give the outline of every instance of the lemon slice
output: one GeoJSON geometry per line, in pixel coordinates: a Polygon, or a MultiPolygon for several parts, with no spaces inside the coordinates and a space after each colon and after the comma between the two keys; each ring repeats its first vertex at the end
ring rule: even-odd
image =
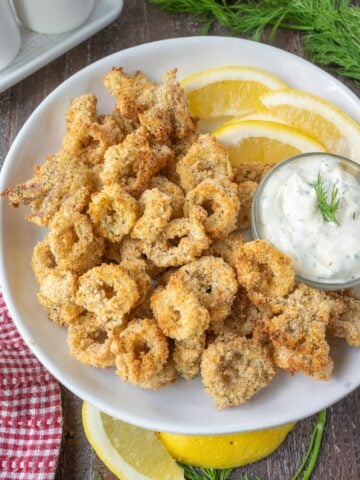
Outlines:
{"type": "Polygon", "coordinates": [[[240,466],[257,461],[269,455],[275,451],[285,439],[287,435],[293,428],[296,423],[293,423],[265,430],[218,436],[190,436],[176,435],[165,433],[159,433],[158,436],[171,454],[179,461],[186,464],[208,468],[215,468],[220,469],[240,466]]]}
{"type": "Polygon", "coordinates": [[[327,150],[319,143],[296,128],[273,122],[254,120],[231,122],[216,130],[214,134],[220,142],[227,146],[229,151],[230,161],[234,166],[241,164],[267,163],[272,164],[277,163],[287,158],[301,153],[314,152],[323,152],[327,150]]]}
{"type": "Polygon", "coordinates": [[[251,112],[263,107],[260,97],[266,93],[276,90],[287,88],[286,84],[276,77],[264,70],[249,67],[227,66],[202,71],[186,78],[181,81],[182,86],[188,95],[190,107],[192,114],[200,118],[222,117],[226,116],[231,117],[251,112]]]}
{"type": "Polygon", "coordinates": [[[281,118],[289,124],[294,126],[311,135],[324,145],[329,152],[338,154],[352,159],[360,163],[360,125],[350,117],[332,104],[325,100],[314,95],[300,91],[288,89],[283,91],[271,92],[263,95],[261,99],[263,103],[270,111],[274,115],[281,118]]]}
{"type": "MultiPolygon", "coordinates": [[[[240,116],[239,116],[232,118],[226,122],[226,124],[237,123],[240,121],[253,120],[258,120],[267,121],[284,124],[289,124],[283,119],[275,115],[268,110],[263,109],[263,110],[254,111],[254,112],[240,116]]],[[[224,125],[222,126],[225,126],[225,122],[224,125]]]]}
{"type": "Polygon", "coordinates": [[[156,436],[154,432],[139,428],[115,419],[103,413],[85,401],[82,410],[82,416],[85,433],[91,445],[96,453],[112,473],[122,480],[184,480],[183,470],[176,463],[156,436]]]}

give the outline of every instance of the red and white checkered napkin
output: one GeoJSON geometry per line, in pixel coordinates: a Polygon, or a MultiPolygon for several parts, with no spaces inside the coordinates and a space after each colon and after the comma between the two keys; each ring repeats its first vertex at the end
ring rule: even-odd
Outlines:
{"type": "Polygon", "coordinates": [[[0,480],[54,480],[60,448],[62,429],[61,398],[58,383],[33,355],[21,338],[12,320],[9,315],[0,291],[0,480]]]}

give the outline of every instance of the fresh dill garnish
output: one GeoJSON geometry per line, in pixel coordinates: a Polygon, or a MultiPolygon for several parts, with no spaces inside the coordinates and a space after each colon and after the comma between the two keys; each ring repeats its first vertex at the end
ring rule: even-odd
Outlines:
{"type": "Polygon", "coordinates": [[[328,193],[326,189],[322,178],[319,171],[316,183],[314,185],[315,190],[317,198],[317,206],[321,212],[323,217],[324,221],[339,224],[336,214],[340,206],[339,190],[336,182],[333,186],[330,194],[330,198],[328,200],[328,193]]]}
{"type": "Polygon", "coordinates": [[[264,0],[260,1],[256,0],[151,0],[164,10],[173,13],[185,13],[194,15],[201,21],[203,26],[201,33],[207,34],[215,21],[236,35],[247,34],[254,40],[260,40],[272,42],[279,28],[301,31],[305,52],[312,61],[337,71],[339,75],[352,79],[360,85],[360,7],[352,4],[351,0],[264,0]],[[266,27],[271,27],[269,37],[262,36],[266,27]]]}

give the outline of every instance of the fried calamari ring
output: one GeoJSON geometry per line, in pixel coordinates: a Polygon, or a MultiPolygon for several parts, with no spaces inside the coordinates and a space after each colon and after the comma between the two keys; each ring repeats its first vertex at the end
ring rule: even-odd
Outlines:
{"type": "Polygon", "coordinates": [[[51,250],[59,267],[64,270],[68,270],[79,275],[98,264],[101,260],[104,250],[104,240],[95,235],[92,224],[87,216],[79,213],[70,211],[56,216],[51,224],[52,228],[48,236],[51,250]]]}
{"type": "Polygon", "coordinates": [[[178,340],[185,340],[200,335],[208,328],[210,320],[209,312],[201,304],[195,294],[181,285],[169,285],[165,288],[161,287],[157,288],[151,298],[151,306],[154,315],[160,328],[165,335],[178,340]]]}
{"type": "Polygon", "coordinates": [[[251,163],[253,164],[242,164],[235,167],[234,165],[232,168],[234,177],[234,181],[239,184],[240,183],[249,181],[259,183],[264,175],[276,164],[251,163]]]}
{"type": "Polygon", "coordinates": [[[36,278],[38,283],[41,283],[42,280],[57,267],[57,263],[53,254],[50,247],[48,236],[41,241],[37,243],[34,248],[32,256],[31,265],[36,278]]]}
{"type": "Polygon", "coordinates": [[[136,304],[139,298],[139,295],[136,282],[130,276],[121,266],[117,265],[104,264],[93,268],[84,274],[79,279],[79,287],[76,298],[77,303],[100,318],[104,318],[108,320],[115,320],[119,323],[124,315],[130,311],[136,304]]]}
{"type": "Polygon", "coordinates": [[[258,186],[257,182],[248,181],[238,184],[238,195],[240,203],[240,209],[237,224],[237,226],[241,231],[250,227],[251,211],[253,199],[256,190],[258,186]]]}
{"type": "Polygon", "coordinates": [[[179,375],[188,380],[196,376],[200,370],[200,366],[201,356],[205,348],[205,334],[202,334],[201,336],[179,341],[175,340],[174,345],[175,343],[173,357],[176,369],[179,375]]]}
{"type": "Polygon", "coordinates": [[[196,142],[192,144],[184,157],[177,163],[176,170],[180,178],[181,186],[187,193],[205,180],[210,179],[232,178],[232,168],[229,159],[227,149],[217,141],[215,137],[209,134],[199,136],[196,142]]]}
{"type": "Polygon", "coordinates": [[[84,310],[82,307],[76,304],[76,295],[78,284],[78,278],[70,272],[61,271],[57,269],[54,269],[41,279],[39,291],[37,296],[40,304],[44,307],[50,320],[60,326],[69,325],[75,321],[80,313],[84,310]]]}
{"type": "Polygon", "coordinates": [[[338,310],[337,314],[331,316],[328,330],[331,335],[345,339],[348,344],[356,347],[360,347],[360,301],[351,289],[341,291],[328,293],[331,299],[337,303],[338,310]]]}
{"type": "Polygon", "coordinates": [[[136,284],[139,297],[138,301],[136,302],[136,306],[141,305],[147,298],[151,290],[152,284],[152,280],[147,271],[147,265],[145,261],[140,259],[130,259],[126,260],[121,260],[120,267],[125,270],[130,277],[134,280],[136,284]]]}
{"type": "Polygon", "coordinates": [[[89,208],[89,214],[93,222],[96,226],[101,236],[107,238],[113,242],[119,242],[124,236],[128,234],[135,224],[139,214],[137,201],[130,195],[124,191],[116,184],[103,187],[102,191],[93,195],[89,208]]]}
{"type": "Polygon", "coordinates": [[[226,238],[228,234],[236,229],[237,222],[240,206],[237,185],[226,178],[215,180],[212,179],[204,181],[186,195],[184,210],[185,215],[189,215],[191,209],[195,206],[199,206],[203,209],[207,216],[204,222],[205,232],[213,239],[222,239],[226,238]]]}
{"type": "Polygon", "coordinates": [[[111,350],[111,330],[102,319],[90,313],[87,313],[80,316],[77,322],[69,326],[67,341],[70,349],[70,353],[78,360],[82,363],[99,368],[107,368],[115,365],[115,356],[111,350]]]}
{"type": "Polygon", "coordinates": [[[169,348],[168,341],[159,328],[154,320],[146,318],[131,320],[123,331],[118,335],[113,335],[112,340],[111,349],[115,356],[116,368],[116,374],[123,380],[144,388],[158,388],[164,384],[171,382],[176,377],[167,378],[163,374],[169,359],[169,348]]]}
{"type": "Polygon", "coordinates": [[[181,218],[183,215],[183,207],[185,199],[184,193],[181,188],[174,183],[170,181],[164,176],[155,176],[150,181],[150,187],[159,189],[163,193],[167,195],[170,199],[172,212],[171,215],[171,219],[177,218],[181,218]]]}
{"type": "Polygon", "coordinates": [[[141,214],[140,218],[137,221],[132,230],[131,235],[132,238],[153,242],[155,241],[157,237],[168,223],[170,219],[172,210],[171,207],[171,201],[169,197],[156,188],[147,190],[141,195],[138,202],[141,214]]]}
{"type": "Polygon", "coordinates": [[[224,319],[230,314],[232,303],[238,288],[234,271],[231,267],[220,258],[209,256],[205,256],[182,267],[174,274],[171,277],[168,285],[182,285],[196,296],[200,302],[209,312],[211,320],[210,324],[210,328],[217,333],[221,327],[224,319]]]}
{"type": "Polygon", "coordinates": [[[146,242],[143,243],[143,250],[147,257],[154,262],[154,264],[160,267],[164,267],[179,266],[185,264],[198,257],[209,247],[210,241],[206,235],[202,222],[202,212],[194,208],[191,213],[189,218],[183,218],[171,220],[158,237],[154,243],[146,242]]]}
{"type": "Polygon", "coordinates": [[[256,303],[261,301],[267,297],[282,297],[288,294],[293,290],[295,275],[291,260],[289,257],[278,250],[268,242],[264,240],[256,240],[245,244],[237,250],[235,262],[239,283],[246,289],[250,299],[256,303]]]}
{"type": "Polygon", "coordinates": [[[274,355],[277,365],[291,374],[299,372],[320,380],[330,379],[333,363],[329,355],[329,346],[326,339],[326,329],[333,311],[333,301],[324,293],[301,284],[286,298],[277,303],[277,309],[280,314],[265,321],[265,327],[274,347],[274,355]]]}
{"type": "Polygon", "coordinates": [[[201,364],[201,373],[204,386],[207,393],[214,398],[216,406],[218,409],[237,406],[248,401],[251,398],[260,390],[268,385],[276,374],[276,370],[272,360],[270,350],[260,342],[255,339],[248,339],[244,337],[229,336],[217,340],[208,347],[203,354],[201,364]]]}
{"type": "Polygon", "coordinates": [[[226,239],[222,240],[217,240],[213,241],[209,250],[209,255],[218,256],[228,263],[231,267],[235,268],[235,255],[238,248],[242,246],[245,242],[244,238],[240,233],[236,232],[231,232],[226,239]]]}
{"type": "Polygon", "coordinates": [[[129,134],[121,144],[110,147],[105,153],[104,160],[104,167],[100,175],[100,177],[104,185],[118,184],[123,189],[131,195],[137,198],[148,188],[151,177],[157,174],[173,156],[171,150],[165,145],[152,145],[145,129],[141,127],[133,133],[129,134]]]}

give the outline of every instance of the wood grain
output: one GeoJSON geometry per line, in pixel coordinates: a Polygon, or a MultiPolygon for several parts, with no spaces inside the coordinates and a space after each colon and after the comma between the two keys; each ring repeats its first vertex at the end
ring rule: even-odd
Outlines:
{"type": "MultiPolygon", "coordinates": [[[[89,64],[116,51],[146,42],[166,38],[196,35],[200,29],[196,20],[186,15],[172,15],[164,13],[157,7],[143,0],[125,0],[123,13],[117,20],[105,29],[13,87],[0,95],[0,159],[1,163],[20,128],[35,108],[53,89],[67,78],[89,64]]],[[[319,460],[312,480],[360,480],[360,388],[329,410],[329,417],[319,460]]],[[[95,455],[85,438],[81,422],[81,400],[63,387],[62,392],[64,423],[63,443],[56,480],[94,480],[99,472],[104,480],[116,479],[95,455]]],[[[240,479],[240,473],[251,473],[259,476],[263,480],[290,480],[307,447],[310,435],[315,421],[314,417],[299,422],[286,441],[275,454],[251,466],[235,470],[231,477],[232,480],[240,479]]],[[[299,35],[293,32],[280,32],[274,45],[304,57],[299,35]]],[[[222,29],[216,26],[210,34],[229,35],[222,29]]],[[[351,81],[344,82],[357,93],[359,92],[351,81]]],[[[308,402],[305,391],[304,398],[299,398],[299,402],[308,402]]]]}

